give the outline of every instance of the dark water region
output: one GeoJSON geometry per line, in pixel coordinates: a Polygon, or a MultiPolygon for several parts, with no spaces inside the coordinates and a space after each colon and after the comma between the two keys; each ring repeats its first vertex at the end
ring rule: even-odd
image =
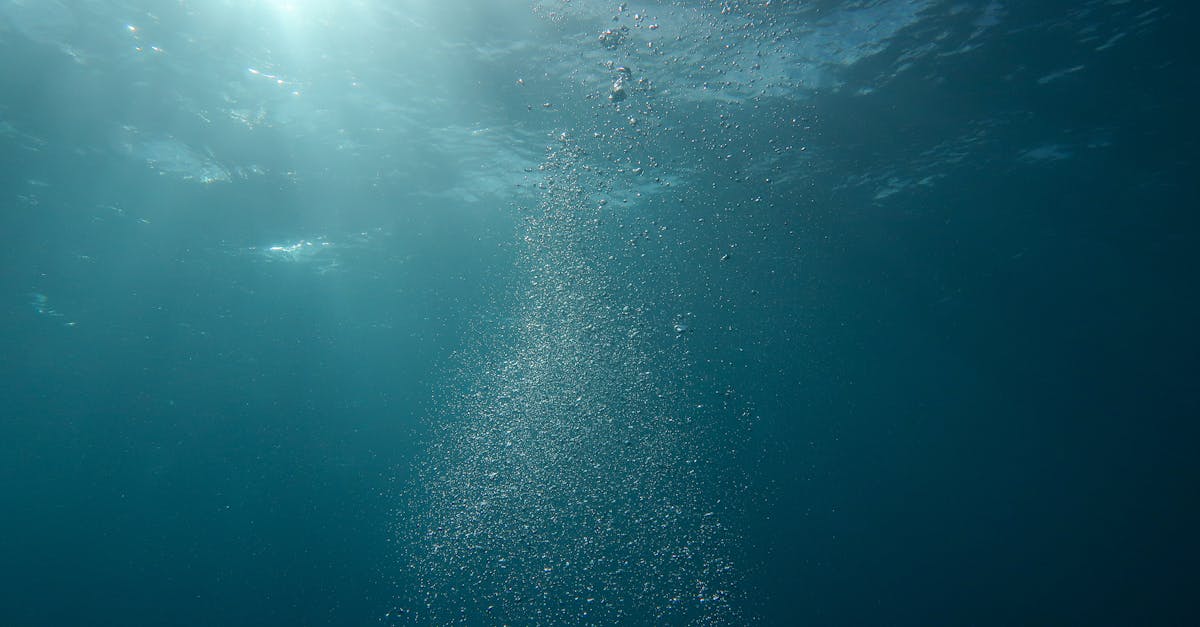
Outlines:
{"type": "Polygon", "coordinates": [[[904,0],[792,2],[225,2],[0,0],[0,495],[0,624],[251,625],[831,625],[1194,624],[1196,495],[1197,183],[1190,5],[1149,0],[1059,2],[904,0]]]}

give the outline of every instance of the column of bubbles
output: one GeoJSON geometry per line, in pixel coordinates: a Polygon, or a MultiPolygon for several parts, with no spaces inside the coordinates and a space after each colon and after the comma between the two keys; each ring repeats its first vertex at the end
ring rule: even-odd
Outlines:
{"type": "Polygon", "coordinates": [[[596,170],[582,167],[583,151],[564,135],[552,146],[542,167],[541,202],[527,213],[520,229],[519,287],[501,296],[499,305],[513,312],[504,328],[483,328],[476,348],[463,355],[463,369],[441,394],[434,438],[421,464],[399,526],[408,581],[402,584],[393,618],[418,624],[739,624],[738,577],[729,556],[736,539],[722,520],[728,512],[727,486],[712,457],[729,446],[719,425],[723,414],[695,401],[698,392],[688,389],[686,352],[672,328],[652,328],[636,301],[638,289],[615,284],[604,263],[609,247],[599,228],[603,210],[589,196],[596,170]]]}

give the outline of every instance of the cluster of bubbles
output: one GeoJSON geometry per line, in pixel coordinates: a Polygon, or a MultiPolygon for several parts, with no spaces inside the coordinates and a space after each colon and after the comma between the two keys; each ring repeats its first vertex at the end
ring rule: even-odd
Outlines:
{"type": "Polygon", "coordinates": [[[540,168],[542,198],[522,221],[517,287],[503,298],[503,306],[515,311],[506,328],[488,329],[478,348],[463,355],[464,369],[443,394],[434,435],[401,525],[405,556],[412,577],[391,617],[418,624],[736,624],[743,622],[730,546],[736,540],[725,519],[731,514],[716,454],[722,413],[697,402],[698,393],[687,384],[686,339],[671,325],[656,324],[626,285],[606,269],[607,246],[600,226],[605,209],[592,201],[592,171],[582,165],[583,149],[563,135],[540,168]]]}

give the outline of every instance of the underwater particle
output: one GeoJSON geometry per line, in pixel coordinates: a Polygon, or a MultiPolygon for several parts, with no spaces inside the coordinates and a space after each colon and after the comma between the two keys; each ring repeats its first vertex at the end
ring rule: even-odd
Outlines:
{"type": "Polygon", "coordinates": [[[612,86],[609,97],[610,101],[615,102],[620,102],[626,99],[628,95],[627,83],[632,79],[632,72],[627,66],[621,66],[616,68],[618,75],[612,86]]]}
{"type": "Polygon", "coordinates": [[[613,102],[619,102],[624,101],[627,97],[627,92],[624,81],[623,79],[617,79],[612,86],[609,96],[609,100],[613,102]]]}

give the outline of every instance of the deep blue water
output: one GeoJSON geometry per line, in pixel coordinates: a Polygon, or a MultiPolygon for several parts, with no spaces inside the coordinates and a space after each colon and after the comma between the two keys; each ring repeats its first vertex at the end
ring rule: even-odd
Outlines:
{"type": "Polygon", "coordinates": [[[1191,5],[1151,0],[516,2],[0,0],[0,625],[748,625],[1195,625],[1197,498],[1197,148],[1191,5]]]}

